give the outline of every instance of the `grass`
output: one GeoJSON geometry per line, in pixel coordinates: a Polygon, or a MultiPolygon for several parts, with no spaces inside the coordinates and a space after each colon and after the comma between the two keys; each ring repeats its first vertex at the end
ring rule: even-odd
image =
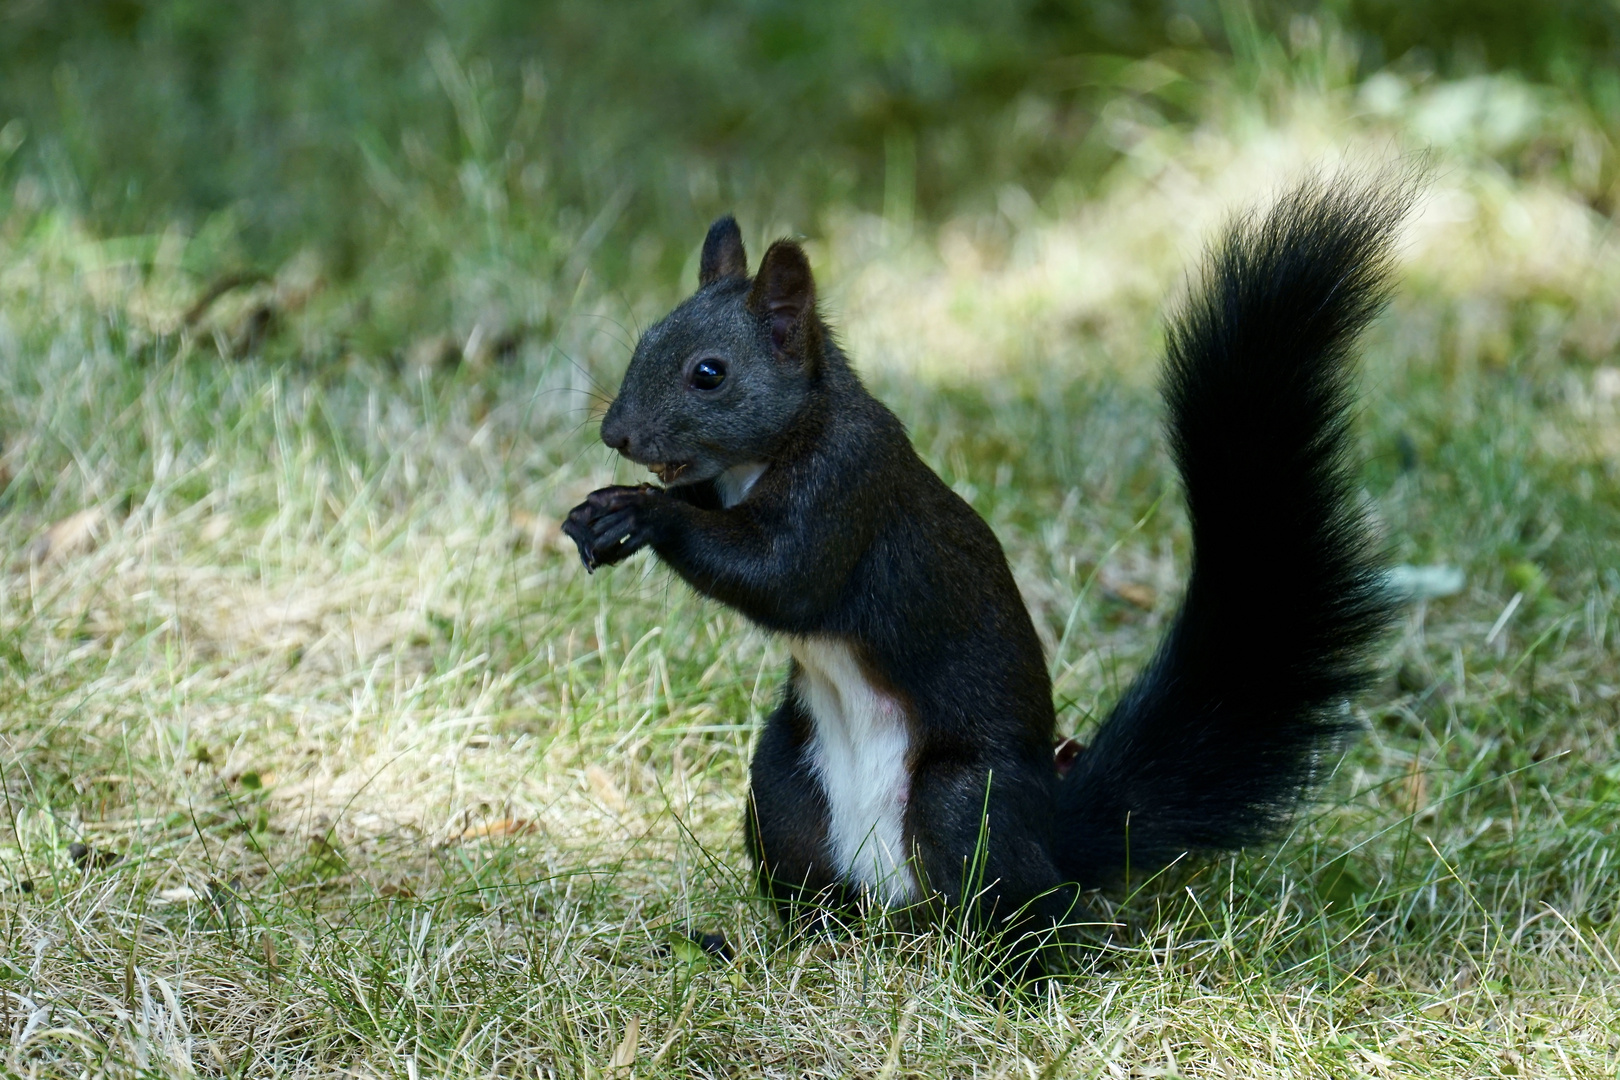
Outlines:
{"type": "Polygon", "coordinates": [[[1287,842],[1116,895],[1120,943],[1095,970],[1035,997],[987,997],[959,938],[881,933],[801,948],[789,944],[747,883],[739,829],[750,742],[785,667],[785,650],[643,560],[588,578],[555,534],[556,518],[593,486],[630,476],[596,443],[590,419],[640,327],[685,287],[649,273],[629,296],[592,286],[585,261],[535,256],[506,234],[499,200],[415,206],[393,263],[339,288],[299,262],[185,320],[229,240],[203,230],[108,241],[48,205],[13,205],[0,225],[0,425],[7,473],[0,581],[0,1018],[7,1071],[20,1075],[1040,1076],[1613,1076],[1620,1049],[1620,662],[1619,255],[1582,181],[1582,154],[1605,137],[1564,102],[1509,79],[1348,84],[1296,74],[1210,96],[1198,124],[1164,121],[1133,96],[1105,115],[1121,158],[1103,178],[1037,206],[1010,188],[994,210],[939,226],[830,211],[811,239],[830,308],[872,384],[908,421],[921,452],[998,529],[1050,651],[1065,728],[1083,731],[1119,692],[1162,631],[1186,567],[1186,531],[1154,424],[1155,313],[1220,215],[1311,164],[1423,145],[1436,155],[1436,186],[1412,230],[1402,296],[1368,341],[1362,424],[1367,498],[1399,562],[1460,567],[1464,590],[1414,606],[1388,649],[1388,680],[1357,707],[1367,729],[1287,842]],[[406,310],[428,285],[441,289],[449,336],[387,341],[375,311],[406,310]],[[727,964],[694,955],[672,936],[686,928],[724,931],[738,955],[727,964]],[[413,236],[435,253],[444,279],[422,284],[403,266],[413,236]],[[1527,140],[1548,147],[1545,167],[1522,168],[1527,140]]]}

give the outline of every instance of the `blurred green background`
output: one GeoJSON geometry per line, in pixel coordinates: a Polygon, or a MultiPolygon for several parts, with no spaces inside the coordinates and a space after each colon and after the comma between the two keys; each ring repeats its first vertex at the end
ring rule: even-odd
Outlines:
{"type": "Polygon", "coordinates": [[[1257,54],[1330,29],[1344,48],[1350,80],[1390,67],[1416,79],[1510,70],[1584,101],[1607,130],[1620,130],[1620,6],[1606,0],[1340,0],[1322,5],[1242,0],[867,0],[698,2],[284,0],[274,5],[243,0],[2,0],[0,13],[0,195],[73,208],[105,236],[176,222],[190,229],[227,214],[233,258],[268,267],[312,246],[335,278],[353,278],[397,237],[408,203],[500,200],[509,210],[503,226],[529,236],[536,269],[584,238],[593,270],[613,282],[628,281],[632,261],[679,268],[704,222],[729,207],[804,228],[828,204],[892,210],[899,191],[925,219],[974,209],[1012,178],[1039,198],[1056,183],[1085,186],[1117,152],[1096,136],[1098,107],[1141,73],[1123,61],[1150,57],[1187,80],[1166,88],[1130,86],[1173,120],[1198,114],[1197,94],[1216,67],[1264,69],[1257,54]]]}

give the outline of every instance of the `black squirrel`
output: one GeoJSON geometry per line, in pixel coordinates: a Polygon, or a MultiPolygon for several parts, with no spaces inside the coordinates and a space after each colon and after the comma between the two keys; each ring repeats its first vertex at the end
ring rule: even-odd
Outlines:
{"type": "Polygon", "coordinates": [[[997,539],[983,520],[918,458],[900,421],[866,390],[819,314],[807,255],[790,239],[773,243],[751,279],[738,226],[728,215],[713,224],[702,248],[698,291],[642,336],[601,429],[602,441],[664,482],[596,490],[565,521],[587,568],[615,564],[647,545],[688,584],[786,639],[793,658],[780,703],[765,725],[752,766],[746,840],[763,888],[793,925],[875,901],[890,909],[957,910],[983,930],[1019,941],[1075,918],[1078,892],[1161,868],[1186,853],[1225,853],[1273,837],[1354,724],[1346,702],[1374,673],[1369,654],[1396,609],[1352,481],[1350,411],[1354,340],[1387,299],[1393,241],[1414,195],[1409,181],[1308,180],[1284,194],[1265,215],[1238,216],[1208,254],[1201,281],[1169,324],[1162,390],[1193,537],[1193,564],[1184,602],[1156,653],[1082,751],[1063,743],[1056,763],[1053,693],[1041,645],[997,539]]]}

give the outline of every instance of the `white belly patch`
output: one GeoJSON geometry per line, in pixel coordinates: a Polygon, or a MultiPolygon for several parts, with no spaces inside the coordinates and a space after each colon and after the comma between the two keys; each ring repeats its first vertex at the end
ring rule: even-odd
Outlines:
{"type": "Polygon", "coordinates": [[[832,856],[847,882],[865,886],[888,905],[901,906],[917,899],[918,889],[904,835],[904,815],[909,795],[908,732],[901,702],[870,684],[849,644],[826,638],[789,638],[789,646],[801,669],[792,686],[796,699],[812,719],[814,732],[807,750],[809,763],[821,784],[829,806],[828,841],[832,856]]]}
{"type": "Polygon", "coordinates": [[[743,500],[768,467],[764,462],[750,462],[730,467],[714,479],[723,507],[730,508],[743,500]]]}

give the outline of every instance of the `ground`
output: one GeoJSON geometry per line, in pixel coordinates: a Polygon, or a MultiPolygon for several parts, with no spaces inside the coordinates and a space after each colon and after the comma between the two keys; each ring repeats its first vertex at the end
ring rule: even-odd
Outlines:
{"type": "MultiPolygon", "coordinates": [[[[1505,116],[1577,147],[1589,130],[1507,78],[1409,85],[1395,81],[1220,101],[1198,125],[1156,125],[1122,108],[1108,122],[1125,154],[1101,184],[1040,205],[1009,188],[992,209],[925,228],[904,215],[831,214],[810,239],[827,309],[872,387],[906,419],[921,453],[998,531],[1048,648],[1065,731],[1085,732],[1141,664],[1174,607],[1189,552],[1151,385],[1159,322],[1217,222],[1304,171],[1427,153],[1433,181],[1405,242],[1400,296],[1368,338],[1359,420],[1366,501],[1396,562],[1454,582],[1412,605],[1382,652],[1386,677],[1355,709],[1365,730],[1284,843],[1098,899],[1120,922],[1116,948],[1074,978],[1022,996],[985,992],[970,947],[948,932],[792,944],[751,892],[739,833],[750,744],[784,674],[786,651],[643,558],[588,577],[555,523],[592,486],[633,479],[595,440],[594,422],[641,326],[690,284],[649,276],[633,294],[593,287],[587,252],[542,274],[515,270],[499,229],[470,229],[447,278],[459,324],[385,349],[350,331],[368,305],[409,301],[324,284],[320,268],[295,260],[268,282],[211,283],[190,270],[201,232],[99,239],[48,206],[16,207],[0,225],[0,410],[6,480],[0,584],[0,1017],[8,1071],[21,1075],[1041,1076],[1614,1076],[1620,1049],[1620,366],[1620,265],[1608,223],[1569,181],[1508,171],[1494,157],[1505,116]],[[723,932],[737,955],[719,962],[684,944],[684,930],[723,932]]],[[[779,223],[747,222],[755,253],[779,223]]]]}

